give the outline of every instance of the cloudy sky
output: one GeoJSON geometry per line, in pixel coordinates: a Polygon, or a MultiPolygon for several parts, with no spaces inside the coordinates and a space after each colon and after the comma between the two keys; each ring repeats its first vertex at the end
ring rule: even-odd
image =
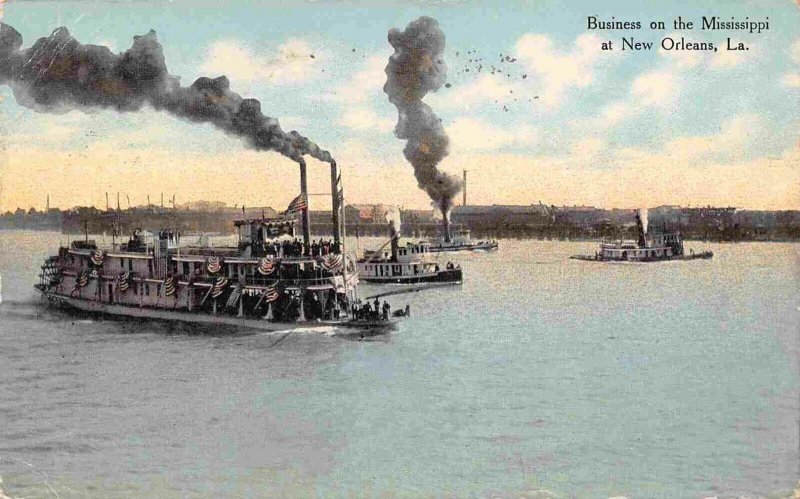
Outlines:
{"type": "MultiPolygon", "coordinates": [[[[233,91],[261,100],[264,114],[277,118],[285,130],[296,129],[330,151],[342,167],[348,202],[384,202],[419,208],[431,206],[402,155],[403,143],[392,135],[397,113],[382,91],[385,63],[392,52],[385,34],[425,14],[438,19],[447,39],[448,87],[425,98],[442,119],[451,139],[451,151],[441,168],[456,175],[468,169],[470,204],[579,204],[612,207],[707,204],[769,209],[800,208],[800,6],[795,0],[687,3],[644,8],[642,2],[512,2],[502,7],[470,1],[403,2],[131,1],[0,1],[0,17],[23,35],[25,47],[63,25],[81,42],[106,45],[117,53],[129,47],[133,36],[156,30],[170,69],[186,86],[200,76],[228,75],[233,91]],[[700,24],[701,15],[769,20],[770,30],[760,33],[691,30],[677,33],[670,24],[677,15],[700,24]],[[658,44],[663,37],[711,42],[720,47],[718,52],[619,51],[622,35],[658,44]],[[587,30],[586,19],[591,14],[602,20],[641,20],[645,29],[631,32],[587,30]],[[724,51],[726,37],[748,44],[749,51],[724,51]],[[668,29],[651,31],[646,24],[663,19],[668,29]],[[603,40],[613,40],[616,51],[600,51],[603,40]]],[[[8,87],[0,87],[0,210],[44,205],[47,192],[55,206],[104,205],[106,191],[138,204],[175,194],[179,203],[201,199],[218,200],[232,204],[285,206],[297,192],[297,165],[277,154],[245,150],[240,141],[205,125],[190,124],[152,110],[123,114],[108,111],[41,114],[17,105],[8,87]]],[[[330,189],[326,166],[310,160],[312,193],[330,189]]],[[[314,197],[311,208],[325,209],[330,200],[314,197]]]]}

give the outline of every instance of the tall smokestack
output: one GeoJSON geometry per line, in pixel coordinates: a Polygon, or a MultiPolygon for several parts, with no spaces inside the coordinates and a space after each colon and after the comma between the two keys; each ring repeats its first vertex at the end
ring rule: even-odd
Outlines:
{"type": "Polygon", "coordinates": [[[308,206],[307,170],[305,162],[301,157],[299,162],[300,170],[300,189],[302,198],[305,202],[305,206],[301,211],[301,219],[303,238],[305,246],[304,252],[305,256],[310,254],[310,220],[308,206]]]}
{"type": "Polygon", "coordinates": [[[331,161],[330,164],[331,186],[332,206],[332,218],[334,243],[338,245],[340,241],[340,225],[339,216],[340,204],[338,178],[337,169],[337,165],[335,161],[331,161]]]}
{"type": "Polygon", "coordinates": [[[462,186],[463,200],[462,205],[465,206],[467,205],[467,169],[463,170],[463,188],[462,186]]]}
{"type": "Polygon", "coordinates": [[[444,237],[445,242],[450,242],[451,240],[451,232],[450,227],[449,212],[443,212],[444,237]]]}

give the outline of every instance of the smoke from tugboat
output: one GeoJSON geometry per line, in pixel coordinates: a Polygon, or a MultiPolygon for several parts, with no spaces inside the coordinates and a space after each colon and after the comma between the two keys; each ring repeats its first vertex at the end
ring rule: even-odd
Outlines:
{"type": "Polygon", "coordinates": [[[387,77],[384,91],[398,110],[398,120],[395,130],[396,137],[408,141],[403,151],[406,158],[412,165],[419,187],[424,190],[443,214],[445,228],[445,237],[449,242],[449,214],[454,198],[462,189],[461,180],[438,169],[438,165],[449,152],[449,140],[440,119],[428,105],[422,101],[427,92],[436,92],[446,81],[446,67],[443,57],[445,37],[436,20],[429,17],[421,17],[408,25],[405,30],[391,29],[388,34],[388,40],[396,52],[390,57],[385,70],[387,77]]]}

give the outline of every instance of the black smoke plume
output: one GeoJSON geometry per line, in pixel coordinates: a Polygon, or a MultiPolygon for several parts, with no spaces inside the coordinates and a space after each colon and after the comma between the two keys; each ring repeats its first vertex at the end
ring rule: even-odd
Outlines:
{"type": "Polygon", "coordinates": [[[259,100],[243,98],[231,90],[227,77],[210,78],[201,77],[188,87],[180,86],[179,78],[168,73],[162,48],[153,31],[141,36],[135,36],[131,48],[120,54],[114,54],[108,47],[81,44],[63,27],[55,30],[50,36],[38,39],[30,48],[22,49],[22,36],[11,26],[0,23],[0,85],[10,85],[17,103],[36,111],[56,113],[71,110],[113,109],[120,112],[137,111],[146,105],[190,121],[212,124],[227,133],[241,138],[250,149],[275,151],[299,163],[303,163],[302,155],[308,155],[325,162],[334,162],[329,153],[295,131],[284,132],[276,119],[263,115],[259,100]]]}
{"type": "Polygon", "coordinates": [[[408,25],[405,30],[391,29],[388,34],[388,40],[396,52],[390,57],[385,70],[388,79],[383,88],[389,99],[398,108],[398,122],[395,128],[395,136],[408,141],[404,149],[405,158],[412,164],[419,185],[442,211],[443,217],[447,217],[455,196],[462,188],[461,180],[438,170],[437,165],[449,153],[449,141],[441,122],[431,108],[421,100],[427,93],[438,90],[446,81],[446,67],[443,57],[445,37],[436,20],[429,17],[421,17],[408,25]]]}

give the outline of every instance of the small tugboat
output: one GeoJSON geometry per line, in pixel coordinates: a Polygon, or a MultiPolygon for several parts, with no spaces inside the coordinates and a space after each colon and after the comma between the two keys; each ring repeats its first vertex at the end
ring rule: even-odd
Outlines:
{"type": "Polygon", "coordinates": [[[305,165],[301,163],[301,193],[292,203],[283,218],[245,218],[235,221],[239,243],[234,247],[181,246],[179,231],[162,230],[154,233],[137,230],[127,243],[103,249],[87,238],[60,249],[45,261],[36,289],[52,304],[91,313],[125,317],[244,327],[270,331],[327,326],[379,329],[391,327],[392,322],[381,316],[356,316],[353,312],[358,304],[355,269],[345,256],[338,215],[342,202],[334,163],[332,167],[334,234],[332,241],[310,241],[305,165]],[[290,216],[300,212],[304,237],[299,241],[295,236],[296,220],[290,216]]]}
{"type": "Polygon", "coordinates": [[[423,242],[415,243],[410,242],[403,246],[399,245],[399,234],[394,225],[391,225],[390,251],[385,251],[383,247],[377,250],[364,252],[364,257],[358,260],[357,265],[359,279],[369,283],[416,284],[429,284],[436,283],[460,284],[462,280],[462,270],[459,266],[449,262],[442,268],[427,243],[423,242]]]}
{"type": "Polygon", "coordinates": [[[446,217],[443,226],[443,233],[432,239],[428,240],[429,251],[433,253],[446,252],[456,252],[465,251],[482,252],[497,251],[499,248],[497,241],[493,240],[480,241],[476,242],[472,241],[470,235],[470,230],[459,227],[456,231],[451,231],[450,224],[446,217]]]}
{"type": "Polygon", "coordinates": [[[679,260],[710,259],[714,256],[712,251],[705,251],[698,253],[691,252],[687,255],[684,251],[683,241],[680,233],[668,233],[665,227],[662,233],[653,234],[648,237],[647,230],[642,221],[641,210],[635,214],[638,233],[638,241],[622,240],[600,243],[599,251],[592,255],[574,255],[569,258],[574,259],[588,261],[615,262],[657,262],[679,260]]]}

